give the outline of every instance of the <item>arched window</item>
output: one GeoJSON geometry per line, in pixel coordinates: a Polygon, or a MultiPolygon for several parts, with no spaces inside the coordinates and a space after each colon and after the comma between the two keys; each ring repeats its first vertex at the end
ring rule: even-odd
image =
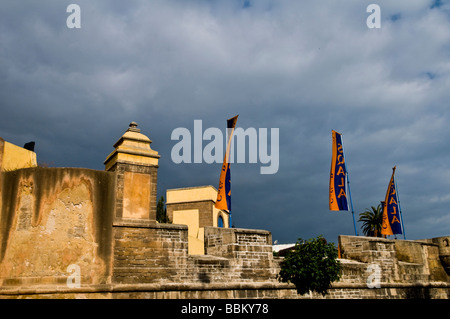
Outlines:
{"type": "Polygon", "coordinates": [[[224,227],[224,223],[223,219],[221,215],[219,215],[218,218],[218,227],[222,228],[224,227]]]}

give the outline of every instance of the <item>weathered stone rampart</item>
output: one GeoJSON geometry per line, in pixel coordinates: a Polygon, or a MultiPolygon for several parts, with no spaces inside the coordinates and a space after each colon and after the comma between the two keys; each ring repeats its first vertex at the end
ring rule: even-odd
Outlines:
{"type": "MultiPolygon", "coordinates": [[[[257,298],[324,298],[316,294],[298,295],[292,285],[279,283],[276,278],[282,258],[272,256],[271,232],[263,230],[205,227],[205,255],[188,255],[188,231],[185,225],[160,224],[150,220],[122,219],[113,218],[115,211],[109,204],[92,201],[93,187],[89,187],[96,173],[91,171],[65,169],[57,173],[49,169],[43,169],[53,176],[53,185],[63,185],[62,181],[69,177],[83,182],[66,183],[61,189],[49,187],[56,196],[43,196],[40,212],[42,216],[31,223],[35,205],[29,205],[29,212],[21,205],[24,189],[29,188],[29,183],[17,183],[15,208],[2,209],[1,222],[3,229],[9,229],[7,238],[2,238],[4,254],[1,264],[1,278],[0,297],[7,298],[257,298]],[[81,283],[77,286],[68,284],[72,274],[66,268],[72,264],[79,265],[81,283]],[[20,222],[20,214],[29,214],[30,223],[20,222]],[[57,203],[65,203],[64,207],[58,208],[61,214],[56,214],[55,208],[57,203]],[[11,215],[9,223],[4,224],[5,216],[11,215]],[[80,216],[82,209],[86,209],[85,217],[80,216]],[[88,213],[102,215],[96,219],[88,213]],[[85,223],[83,228],[80,221],[85,223]]],[[[326,298],[448,298],[450,294],[449,277],[439,256],[446,246],[440,249],[439,242],[445,242],[446,237],[420,241],[408,241],[366,237],[340,236],[339,241],[342,267],[342,278],[332,286],[326,298]]],[[[16,178],[29,181],[33,171],[16,172],[16,178]]],[[[108,174],[100,174],[99,180],[113,188],[114,183],[108,174]]],[[[41,187],[36,181],[32,189],[41,187]]],[[[108,200],[114,202],[113,191],[108,200]]]]}
{"type": "Polygon", "coordinates": [[[341,280],[333,285],[331,296],[339,298],[346,297],[367,298],[442,298],[446,299],[450,297],[450,276],[445,270],[446,264],[442,262],[441,255],[446,252],[437,243],[446,241],[449,237],[441,237],[428,240],[396,240],[380,238],[357,236],[339,236],[339,246],[341,261],[343,267],[341,280]],[[338,289],[344,287],[346,289],[338,289]]]}
{"type": "Polygon", "coordinates": [[[77,168],[26,168],[13,171],[0,173],[1,192],[0,201],[1,212],[0,217],[0,275],[2,287],[14,285],[25,286],[43,284],[65,284],[67,277],[67,267],[73,263],[87,270],[81,274],[83,281],[90,284],[107,283],[111,275],[111,262],[112,210],[114,206],[110,199],[114,197],[115,187],[114,173],[77,168]]]}
{"type": "MultiPolygon", "coordinates": [[[[316,294],[298,295],[294,286],[278,282],[277,277],[283,257],[274,257],[272,250],[272,237],[270,231],[233,228],[204,227],[204,253],[196,255],[189,254],[188,226],[184,225],[156,223],[156,205],[157,175],[159,155],[150,148],[150,139],[140,133],[134,121],[115,145],[115,151],[110,154],[105,162],[106,172],[81,168],[22,168],[6,171],[0,169],[0,298],[269,298],[324,298],[316,294]]],[[[333,283],[326,298],[449,298],[450,294],[450,236],[416,241],[353,236],[339,236],[338,241],[342,271],[341,281],[333,283]]]]}

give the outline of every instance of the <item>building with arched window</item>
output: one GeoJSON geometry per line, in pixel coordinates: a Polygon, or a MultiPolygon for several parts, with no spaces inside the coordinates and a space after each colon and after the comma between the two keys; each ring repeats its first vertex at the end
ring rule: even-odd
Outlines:
{"type": "Polygon", "coordinates": [[[209,184],[208,186],[190,187],[186,188],[170,189],[166,191],[166,204],[167,214],[170,221],[175,224],[183,224],[188,226],[189,250],[189,254],[204,254],[204,228],[209,226],[216,227],[229,228],[229,212],[224,210],[216,209],[215,204],[217,196],[217,189],[209,184]]]}

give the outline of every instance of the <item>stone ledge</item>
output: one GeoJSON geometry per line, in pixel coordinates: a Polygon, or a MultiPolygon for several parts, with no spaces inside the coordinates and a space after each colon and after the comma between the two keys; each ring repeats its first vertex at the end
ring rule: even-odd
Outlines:
{"type": "Polygon", "coordinates": [[[82,286],[78,288],[70,288],[66,286],[45,286],[0,288],[0,295],[22,295],[45,294],[58,294],[62,293],[66,294],[75,293],[100,293],[123,292],[163,291],[179,291],[202,290],[240,290],[249,289],[253,290],[262,289],[296,289],[293,285],[283,283],[271,282],[256,282],[252,283],[214,283],[210,284],[196,283],[158,283],[136,284],[114,284],[96,285],[82,286]]]}
{"type": "MultiPolygon", "coordinates": [[[[69,288],[65,286],[46,286],[26,287],[0,288],[0,296],[52,294],[71,294],[94,293],[143,292],[197,291],[245,290],[295,290],[295,286],[292,284],[281,283],[274,281],[269,282],[235,283],[215,283],[211,284],[195,283],[160,283],[138,284],[111,284],[84,286],[77,288],[69,288]]],[[[380,288],[369,288],[365,283],[345,283],[335,282],[330,289],[369,289],[374,290],[386,288],[437,288],[450,289],[450,284],[445,282],[416,283],[412,284],[404,283],[381,283],[380,288]]]]}
{"type": "Polygon", "coordinates": [[[367,266],[371,263],[359,261],[356,260],[341,258],[336,259],[341,262],[343,264],[351,264],[358,265],[367,266]]]}
{"type": "Polygon", "coordinates": [[[398,263],[399,265],[404,266],[410,266],[423,267],[423,264],[410,262],[402,261],[399,260],[398,263]]]}
{"type": "MultiPolygon", "coordinates": [[[[422,283],[418,282],[412,283],[396,283],[394,282],[390,283],[386,283],[380,282],[380,288],[450,288],[450,283],[442,282],[434,282],[422,283]]],[[[372,288],[368,287],[366,283],[361,283],[335,282],[332,284],[332,288],[337,289],[380,289],[378,288],[372,288]]]]}
{"type": "Polygon", "coordinates": [[[200,264],[218,264],[229,263],[230,261],[230,259],[229,258],[221,257],[210,255],[190,255],[189,258],[190,259],[194,261],[195,263],[200,264]]]}
{"type": "Polygon", "coordinates": [[[238,233],[242,233],[255,234],[267,235],[271,234],[271,232],[267,230],[256,229],[236,228],[221,228],[209,226],[206,226],[205,229],[217,229],[223,231],[238,233]]]}
{"type": "Polygon", "coordinates": [[[438,246],[438,244],[429,241],[432,239],[407,240],[409,239],[394,239],[378,237],[363,236],[345,235],[341,235],[338,237],[346,238],[344,237],[351,238],[353,243],[358,244],[359,244],[363,241],[370,242],[382,242],[391,244],[395,244],[396,242],[415,243],[419,243],[431,246],[438,246]]]}
{"type": "Polygon", "coordinates": [[[115,227],[128,227],[143,228],[162,229],[185,230],[189,229],[187,225],[178,224],[158,223],[157,222],[152,220],[130,219],[118,219],[113,222],[112,226],[115,227]]]}

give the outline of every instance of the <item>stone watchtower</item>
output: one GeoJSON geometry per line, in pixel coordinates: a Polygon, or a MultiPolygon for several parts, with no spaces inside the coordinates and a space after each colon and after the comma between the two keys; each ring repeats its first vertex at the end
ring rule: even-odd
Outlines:
{"type": "Polygon", "coordinates": [[[114,151],[109,154],[104,162],[106,171],[115,171],[117,174],[117,182],[116,207],[115,220],[128,219],[143,219],[156,221],[156,213],[157,175],[159,156],[157,151],[151,149],[150,145],[152,142],[148,137],[140,133],[140,129],[137,128],[138,124],[132,121],[127,130],[114,145],[114,151]]]}

